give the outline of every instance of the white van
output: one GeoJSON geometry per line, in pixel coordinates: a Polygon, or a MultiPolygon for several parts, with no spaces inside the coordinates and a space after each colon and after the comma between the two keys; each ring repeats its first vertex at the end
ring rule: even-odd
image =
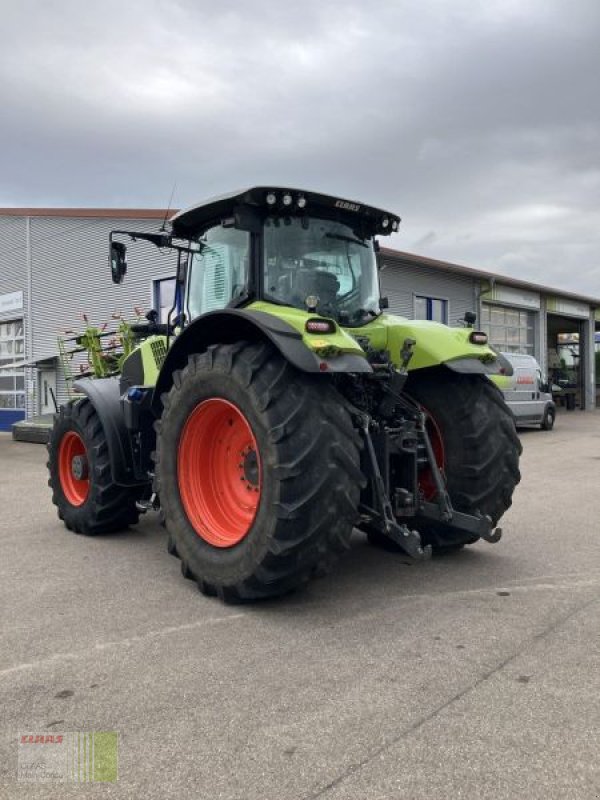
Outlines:
{"type": "Polygon", "coordinates": [[[556,409],[548,383],[542,374],[540,366],[534,357],[529,355],[512,353],[501,353],[513,368],[513,375],[494,376],[494,382],[502,391],[507,404],[514,414],[517,426],[522,425],[540,425],[543,430],[551,430],[555,423],[556,409]]]}

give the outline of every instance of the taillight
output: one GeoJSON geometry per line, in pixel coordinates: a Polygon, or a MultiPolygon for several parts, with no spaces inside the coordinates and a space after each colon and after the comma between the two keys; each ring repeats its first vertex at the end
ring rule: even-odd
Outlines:
{"type": "Polygon", "coordinates": [[[469,341],[474,344],[483,345],[487,344],[488,340],[488,336],[485,332],[477,331],[473,331],[469,337],[469,341]]]}
{"type": "Polygon", "coordinates": [[[305,330],[309,333],[327,334],[336,332],[336,325],[332,320],[313,318],[306,321],[305,330]]]}

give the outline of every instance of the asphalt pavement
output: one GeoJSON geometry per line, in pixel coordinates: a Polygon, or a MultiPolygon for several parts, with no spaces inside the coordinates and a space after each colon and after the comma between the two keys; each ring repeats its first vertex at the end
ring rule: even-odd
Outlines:
{"type": "Polygon", "coordinates": [[[504,537],[496,546],[481,542],[459,553],[413,567],[401,557],[370,548],[360,534],[334,574],[312,583],[304,592],[264,604],[232,607],[202,595],[180,575],[179,562],[166,553],[164,532],[155,515],[146,515],[134,529],[94,539],[72,534],[58,520],[47,489],[44,446],[14,442],[0,433],[0,799],[47,798],[205,798],[229,800],[352,800],[392,798],[407,800],[600,798],[600,413],[570,412],[559,415],[554,432],[523,431],[522,481],[502,522],[504,537]],[[118,731],[118,780],[113,783],[37,783],[17,780],[20,735],[73,732],[118,731]]]}

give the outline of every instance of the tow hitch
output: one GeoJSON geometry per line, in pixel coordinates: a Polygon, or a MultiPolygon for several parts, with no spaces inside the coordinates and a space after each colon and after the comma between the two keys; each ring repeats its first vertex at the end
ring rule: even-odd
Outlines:
{"type": "Polygon", "coordinates": [[[425,423],[425,413],[419,412],[416,421],[416,433],[422,440],[436,491],[436,495],[433,501],[416,500],[413,504],[402,495],[403,504],[395,496],[396,514],[394,512],[379,465],[370,431],[371,419],[362,413],[359,418],[373,482],[374,517],[380,526],[380,531],[403,550],[408,556],[417,561],[423,561],[429,559],[432,553],[431,543],[424,546],[419,532],[408,527],[401,519],[409,516],[417,522],[428,523],[435,522],[454,532],[467,533],[490,543],[497,543],[502,535],[502,528],[494,528],[491,517],[480,513],[466,514],[454,509],[445,486],[445,481],[436,460],[425,423]]]}
{"type": "Polygon", "coordinates": [[[364,415],[361,418],[361,425],[374,480],[375,497],[379,506],[378,511],[381,517],[385,534],[403,550],[410,557],[416,561],[423,561],[431,558],[432,550],[431,544],[423,547],[420,535],[417,531],[409,529],[407,525],[398,523],[393,513],[392,506],[385,488],[369,429],[369,418],[364,415]]]}

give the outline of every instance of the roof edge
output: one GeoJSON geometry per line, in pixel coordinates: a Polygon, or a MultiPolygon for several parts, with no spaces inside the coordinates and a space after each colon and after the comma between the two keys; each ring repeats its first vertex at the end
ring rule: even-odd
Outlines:
{"type": "Polygon", "coordinates": [[[52,217],[97,218],[136,219],[163,219],[177,213],[177,209],[152,209],[96,208],[0,208],[0,216],[19,217],[52,217]]]}
{"type": "Polygon", "coordinates": [[[381,246],[380,251],[381,255],[393,258],[419,266],[424,266],[432,269],[457,273],[467,277],[491,280],[502,284],[540,292],[546,294],[559,295],[569,299],[583,301],[595,308],[600,308],[600,298],[568,291],[558,288],[519,279],[506,275],[463,265],[397,250],[381,246]]]}

